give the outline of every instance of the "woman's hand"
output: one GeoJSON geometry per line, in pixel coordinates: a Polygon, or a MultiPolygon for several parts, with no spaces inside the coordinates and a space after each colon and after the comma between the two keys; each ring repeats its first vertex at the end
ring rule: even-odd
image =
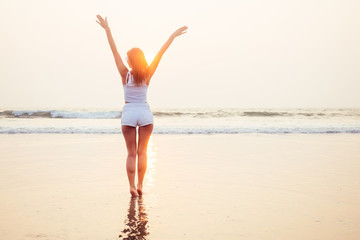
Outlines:
{"type": "Polygon", "coordinates": [[[185,31],[189,28],[186,26],[184,26],[180,28],[175,31],[172,35],[174,38],[183,34],[187,32],[185,31]]]}
{"type": "Polygon", "coordinates": [[[100,15],[96,15],[99,21],[95,21],[101,25],[101,28],[102,26],[105,30],[109,29],[109,26],[107,21],[107,17],[105,17],[105,21],[100,15]]]}

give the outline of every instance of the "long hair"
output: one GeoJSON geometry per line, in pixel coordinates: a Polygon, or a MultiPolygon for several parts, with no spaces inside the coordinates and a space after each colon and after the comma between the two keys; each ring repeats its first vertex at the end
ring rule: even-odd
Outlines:
{"type": "Polygon", "coordinates": [[[140,48],[131,48],[127,53],[128,61],[130,62],[132,70],[131,72],[134,78],[135,85],[138,86],[143,84],[146,80],[149,66],[148,65],[143,52],[140,48]]]}

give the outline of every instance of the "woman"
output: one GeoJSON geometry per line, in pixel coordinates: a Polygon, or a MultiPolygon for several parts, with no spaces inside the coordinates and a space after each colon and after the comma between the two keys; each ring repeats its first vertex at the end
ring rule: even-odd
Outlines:
{"type": "Polygon", "coordinates": [[[126,166],[130,189],[131,196],[137,196],[142,195],[143,181],[147,165],[147,147],[149,139],[153,129],[153,116],[147,101],[147,91],[150,80],[154,73],[163,55],[172,42],[176,37],[186,33],[187,26],[185,26],[175,31],[165,43],[157,54],[149,67],[143,53],[139,48],[132,48],[127,53],[127,61],[131,69],[129,71],[124,64],[118,52],[109,27],[106,16],[105,20],[99,15],[97,15],[98,23],[105,29],[110,46],[115,59],[116,65],[121,77],[124,90],[125,104],[123,108],[121,119],[122,125],[122,131],[126,144],[128,152],[126,166]],[[138,183],[136,188],[135,184],[136,155],[138,158],[137,171],[138,175],[138,183]],[[139,126],[138,131],[138,145],[136,142],[136,127],[139,126]]]}

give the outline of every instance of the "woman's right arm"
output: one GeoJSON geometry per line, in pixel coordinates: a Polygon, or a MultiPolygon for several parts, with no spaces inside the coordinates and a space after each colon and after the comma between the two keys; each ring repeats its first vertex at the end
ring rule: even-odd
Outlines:
{"type": "Polygon", "coordinates": [[[186,33],[187,27],[185,26],[176,30],[165,43],[161,48],[153,60],[149,67],[148,75],[147,80],[147,84],[149,84],[151,78],[156,70],[159,63],[163,55],[168,48],[176,37],[186,33]]]}
{"type": "Polygon", "coordinates": [[[113,39],[110,28],[107,21],[107,17],[105,17],[105,21],[100,15],[97,15],[98,20],[99,19],[98,23],[105,29],[109,44],[113,54],[117,68],[122,78],[123,85],[125,82],[126,75],[128,71],[127,67],[124,64],[117,50],[116,45],[113,39]]]}

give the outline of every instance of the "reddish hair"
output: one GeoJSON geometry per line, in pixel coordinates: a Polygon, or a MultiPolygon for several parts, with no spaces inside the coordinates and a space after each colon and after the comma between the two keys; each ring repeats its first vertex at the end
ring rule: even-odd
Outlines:
{"type": "Polygon", "coordinates": [[[147,79],[148,69],[149,67],[145,58],[143,51],[139,48],[131,48],[127,53],[128,60],[130,63],[132,68],[131,72],[134,78],[135,85],[139,86],[143,84],[147,79]]]}

